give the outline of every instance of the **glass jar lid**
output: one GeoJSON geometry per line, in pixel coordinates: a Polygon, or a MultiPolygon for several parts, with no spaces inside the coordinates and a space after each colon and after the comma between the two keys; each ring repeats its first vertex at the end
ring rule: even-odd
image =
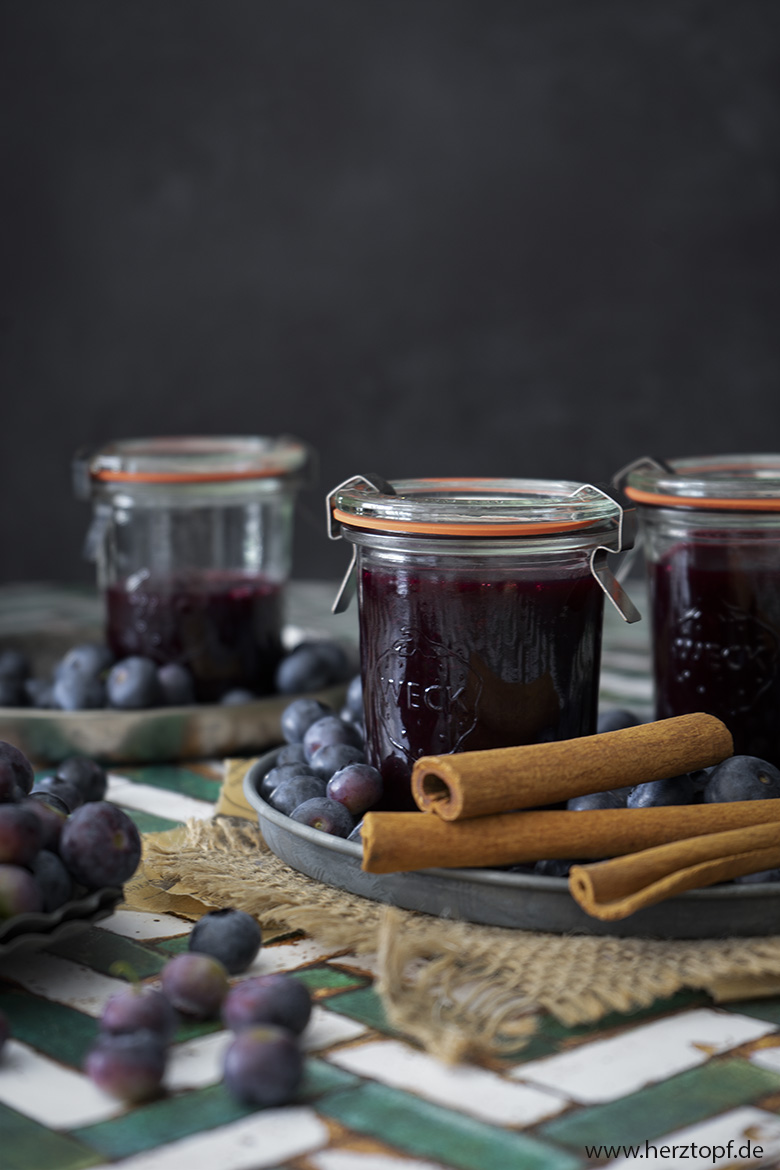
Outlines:
{"type": "Polygon", "coordinates": [[[410,534],[453,536],[519,536],[572,531],[580,528],[612,530],[623,511],[614,499],[592,485],[573,482],[530,479],[404,479],[390,483],[371,476],[356,476],[340,485],[328,495],[331,535],[336,536],[340,525],[372,531],[386,531],[410,534]]]}
{"type": "Polygon", "coordinates": [[[74,461],[77,494],[88,497],[93,486],[101,485],[182,484],[213,483],[246,480],[285,478],[302,470],[309,460],[309,448],[299,440],[288,436],[273,438],[258,436],[188,436],[184,435],[118,440],[96,449],[79,452],[74,461]]]}
{"type": "Polygon", "coordinates": [[[663,461],[648,457],[637,460],[615,476],[615,483],[622,485],[625,495],[634,502],[652,506],[744,511],[780,511],[780,455],[772,454],[732,455],[681,458],[663,461]]]}

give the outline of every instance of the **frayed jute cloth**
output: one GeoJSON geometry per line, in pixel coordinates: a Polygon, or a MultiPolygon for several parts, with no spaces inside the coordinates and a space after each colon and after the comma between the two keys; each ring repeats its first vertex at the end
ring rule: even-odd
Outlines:
{"type": "Polygon", "coordinates": [[[610,1012],[632,1012],[683,989],[704,990],[718,1002],[780,993],[780,936],[686,941],[558,935],[477,925],[389,907],[328,886],[295,871],[271,853],[262,838],[255,814],[245,802],[240,785],[250,761],[227,761],[224,784],[213,820],[192,820],[180,828],[144,837],[144,857],[135,878],[125,887],[126,906],[198,919],[207,909],[230,905],[251,913],[265,929],[301,930],[332,951],[375,956],[378,972],[376,987],[391,1025],[447,1062],[478,1055],[497,1056],[521,1049],[535,1030],[542,1014],[548,1013],[567,1026],[595,1022],[610,1012]]]}

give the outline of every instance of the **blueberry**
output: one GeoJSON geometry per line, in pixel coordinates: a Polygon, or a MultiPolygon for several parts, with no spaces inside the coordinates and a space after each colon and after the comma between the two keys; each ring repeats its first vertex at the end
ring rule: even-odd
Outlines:
{"type": "Polygon", "coordinates": [[[337,771],[351,763],[365,763],[366,758],[363,749],[353,744],[341,743],[324,744],[311,757],[310,766],[314,773],[325,781],[329,780],[337,771]]]}
{"type": "Polygon", "coordinates": [[[362,748],[363,744],[362,736],[359,730],[355,725],[346,722],[335,714],[322,716],[308,727],[303,738],[304,749],[310,762],[315,753],[326,744],[348,744],[362,748]]]}
{"type": "Polygon", "coordinates": [[[25,680],[24,687],[27,703],[35,709],[52,709],[55,705],[53,695],[53,684],[45,679],[32,677],[25,680]]]}
{"type": "Polygon", "coordinates": [[[79,755],[66,758],[57,767],[55,776],[74,786],[82,795],[84,802],[104,800],[106,794],[108,781],[106,771],[98,762],[87,756],[79,755]]]}
{"type": "Polygon", "coordinates": [[[275,690],[281,694],[300,694],[317,691],[344,680],[348,672],[348,662],[346,654],[338,644],[328,640],[303,642],[281,659],[275,673],[275,690]]]}
{"type": "Polygon", "coordinates": [[[341,837],[347,837],[354,826],[354,819],[344,805],[327,797],[315,797],[304,802],[291,812],[291,819],[330,835],[341,837]]]}
{"type": "Polygon", "coordinates": [[[39,778],[31,794],[52,793],[60,798],[68,808],[68,812],[73,812],[84,803],[84,797],[82,792],[76,785],[65,779],[56,775],[47,775],[39,778]]]}
{"type": "Polygon", "coordinates": [[[219,960],[230,974],[237,974],[246,970],[260,951],[262,940],[261,928],[255,919],[244,911],[233,908],[222,908],[207,912],[195,925],[189,936],[189,950],[214,957],[219,960]]]}
{"type": "Polygon", "coordinates": [[[308,764],[291,763],[278,765],[267,772],[263,777],[260,783],[259,790],[260,796],[268,802],[273,792],[282,782],[295,777],[308,775],[314,777],[314,773],[308,764]]]}
{"type": "Polygon", "coordinates": [[[106,705],[106,686],[100,677],[74,671],[60,675],[54,683],[52,689],[52,703],[54,707],[68,711],[99,709],[106,705]]]}
{"type": "Polygon", "coordinates": [[[106,684],[107,697],[110,706],[121,709],[145,709],[160,703],[160,693],[156,665],[151,659],[141,656],[129,656],[116,663],[109,672],[106,684]]]}
{"type": "Polygon", "coordinates": [[[12,768],[18,785],[25,793],[29,793],[33,786],[35,777],[33,768],[26,756],[15,746],[8,741],[0,740],[0,761],[6,761],[12,768]]]}
{"type": "Polygon", "coordinates": [[[574,810],[614,809],[626,806],[626,793],[615,790],[610,790],[603,792],[587,794],[571,798],[567,801],[567,809],[574,810]]]}
{"type": "Polygon", "coordinates": [[[257,1024],[270,1024],[284,1028],[297,1035],[303,1032],[311,1016],[312,1004],[311,995],[303,983],[291,975],[279,972],[267,974],[243,980],[230,989],[223,1003],[221,1013],[223,1024],[235,1032],[257,1024]]]}
{"type": "Polygon", "coordinates": [[[53,676],[55,681],[63,677],[76,674],[97,678],[105,675],[114,662],[114,656],[105,644],[91,642],[84,642],[71,647],[54,667],[53,676]]]}
{"type": "Polygon", "coordinates": [[[66,866],[76,881],[90,889],[121,885],[131,877],[137,868],[141,854],[141,839],[136,825],[124,811],[107,802],[88,802],[72,812],[62,830],[60,841],[60,854],[66,866]]]}
{"type": "Polygon", "coordinates": [[[31,865],[42,844],[43,838],[43,827],[37,814],[31,809],[26,807],[26,803],[8,803],[0,805],[0,863],[24,866],[31,865]]]}
{"type": "Polygon", "coordinates": [[[351,763],[342,768],[332,776],[327,785],[326,796],[342,803],[353,816],[359,817],[380,800],[383,789],[382,776],[376,768],[364,763],[351,763]]]}
{"type": "Polygon", "coordinates": [[[628,808],[637,808],[679,805],[687,805],[695,802],[696,790],[694,782],[690,774],[686,773],[676,777],[645,782],[633,787],[628,797],[627,804],[628,808]]]}
{"type": "Polygon", "coordinates": [[[29,677],[31,670],[29,658],[25,653],[16,649],[8,648],[0,652],[0,679],[12,679],[20,683],[29,677]]]}
{"type": "Polygon", "coordinates": [[[162,969],[160,978],[163,992],[174,1007],[184,1014],[199,1019],[209,1019],[217,1016],[229,987],[228,972],[222,963],[211,955],[190,952],[177,955],[168,961],[162,969]]]}
{"type": "Polygon", "coordinates": [[[232,688],[223,694],[220,700],[220,704],[226,706],[236,706],[257,701],[258,697],[256,693],[246,688],[232,688]]]}
{"type": "Polygon", "coordinates": [[[110,997],[106,1003],[100,1018],[100,1029],[105,1033],[117,1034],[130,1033],[146,1030],[156,1034],[164,1045],[171,1041],[178,1027],[179,1017],[175,1008],[161,990],[138,983],[110,997]]]}
{"type": "Polygon", "coordinates": [[[32,864],[31,871],[41,891],[43,910],[49,912],[53,911],[64,905],[73,895],[73,880],[59,856],[47,849],[40,849],[32,864]]]}
{"type": "Polygon", "coordinates": [[[297,763],[306,764],[306,756],[302,743],[294,743],[290,744],[286,744],[278,750],[276,758],[277,766],[290,763],[297,763]]]}
{"type": "Polygon", "coordinates": [[[639,725],[642,721],[634,712],[623,708],[610,708],[599,713],[597,721],[597,733],[604,733],[623,729],[639,725]]]}
{"type": "Polygon", "coordinates": [[[224,1060],[224,1083],[229,1093],[240,1101],[264,1107],[285,1105],[292,1100],[301,1082],[303,1074],[303,1057],[295,1036],[287,1030],[270,1025],[257,1025],[240,1031],[226,1052],[224,1060]]]}
{"type": "Polygon", "coordinates": [[[0,921],[22,913],[43,911],[42,893],[38,884],[28,868],[12,864],[0,864],[0,921]]]}
{"type": "Polygon", "coordinates": [[[302,698],[293,701],[284,708],[280,721],[281,734],[287,743],[298,743],[303,741],[305,733],[311,725],[324,716],[334,714],[332,708],[319,700],[308,698],[302,698]]]}
{"type": "Polygon", "coordinates": [[[305,801],[317,797],[322,797],[326,795],[326,786],[325,781],[316,776],[299,775],[291,777],[281,782],[269,796],[268,801],[278,811],[288,816],[301,804],[305,801]]]}
{"type": "Polygon", "coordinates": [[[157,667],[157,679],[160,701],[164,705],[171,706],[192,705],[195,701],[195,690],[193,677],[190,671],[184,666],[178,663],[170,662],[157,667]]]}
{"type": "Polygon", "coordinates": [[[780,770],[765,760],[747,755],[736,755],[728,758],[720,763],[711,773],[703,791],[703,799],[705,803],[714,803],[738,800],[754,800],[780,797],[780,770]]]}
{"type": "Polygon", "coordinates": [[[159,1093],[165,1071],[167,1059],[166,1049],[159,1036],[149,1030],[140,1030],[133,1033],[101,1033],[87,1054],[84,1067],[87,1076],[100,1088],[112,1096],[127,1102],[136,1103],[148,1100],[159,1093]]]}

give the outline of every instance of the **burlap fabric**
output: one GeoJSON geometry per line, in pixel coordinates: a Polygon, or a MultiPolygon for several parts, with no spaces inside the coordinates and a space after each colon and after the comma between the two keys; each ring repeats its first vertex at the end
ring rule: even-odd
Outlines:
{"type": "Polygon", "coordinates": [[[293,870],[272,854],[263,841],[255,815],[243,798],[241,783],[249,761],[227,761],[224,783],[214,820],[191,822],[167,833],[146,835],[143,862],[126,891],[126,905],[196,919],[207,909],[230,904],[252,913],[265,928],[300,929],[332,950],[377,957],[377,989],[391,1024],[443,1060],[456,1060],[468,1055],[498,1055],[520,1049],[534,1031],[541,1013],[547,1012],[566,1025],[595,1022],[611,1011],[634,1011],[685,988],[706,990],[717,1001],[780,993],[780,936],[729,940],[673,941],[556,935],[474,925],[391,908],[326,886],[293,870]]]}

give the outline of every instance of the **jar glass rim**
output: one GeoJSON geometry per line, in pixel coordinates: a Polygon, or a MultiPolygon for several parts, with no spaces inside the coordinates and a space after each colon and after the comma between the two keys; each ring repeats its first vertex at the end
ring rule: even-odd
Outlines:
{"type": "Polygon", "coordinates": [[[391,482],[392,493],[378,490],[359,476],[340,485],[330,496],[333,519],[341,525],[377,531],[449,535],[518,535],[612,526],[621,514],[620,504],[594,485],[562,480],[472,478],[431,478],[395,480],[391,482]]]}
{"type": "Polygon", "coordinates": [[[74,462],[91,481],[104,484],[139,483],[205,483],[247,479],[282,478],[301,470],[309,460],[310,452],[305,443],[293,437],[180,435],[116,440],[94,450],[78,453],[74,462]]]}
{"type": "Polygon", "coordinates": [[[725,454],[711,456],[678,458],[657,462],[649,458],[629,467],[625,477],[624,492],[632,502],[654,506],[707,508],[724,510],[767,511],[780,510],[780,454],[725,454]]]}

